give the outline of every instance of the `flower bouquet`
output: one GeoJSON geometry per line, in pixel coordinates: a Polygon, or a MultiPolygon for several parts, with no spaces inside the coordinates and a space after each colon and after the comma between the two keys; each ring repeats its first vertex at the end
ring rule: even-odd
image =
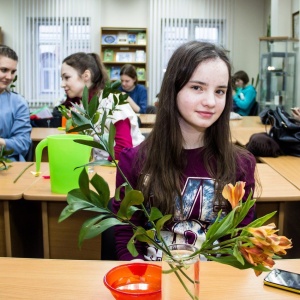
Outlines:
{"type": "Polygon", "coordinates": [[[71,111],[71,116],[74,128],[70,130],[80,132],[88,130],[94,132],[98,137],[100,142],[80,140],[75,142],[107,151],[111,158],[111,162],[106,160],[93,162],[93,164],[106,165],[114,164],[126,182],[115,190],[115,200],[121,201],[119,211],[115,213],[109,209],[110,191],[107,183],[100,175],[96,174],[90,179],[84,167],[79,178],[79,188],[69,192],[67,196],[68,204],[60,214],[59,223],[76,212],[82,210],[95,212],[98,214],[85,221],[81,228],[79,235],[79,247],[83,241],[97,236],[110,227],[117,225],[131,225],[133,232],[132,237],[126,246],[133,257],[138,255],[135,245],[136,241],[146,242],[161,250],[165,256],[164,262],[167,267],[163,267],[163,276],[176,276],[184,289],[191,299],[199,299],[199,269],[196,264],[200,255],[207,259],[242,269],[252,268],[257,276],[264,271],[269,271],[274,264],[274,259],[281,255],[286,255],[286,249],[291,248],[291,241],[283,236],[278,236],[274,224],[263,225],[277,212],[273,212],[255,220],[245,227],[239,227],[239,225],[255,202],[251,193],[245,202],[241,201],[245,192],[245,182],[237,182],[234,187],[230,182],[224,188],[222,194],[231,204],[232,209],[225,217],[221,217],[222,211],[219,212],[216,220],[208,229],[205,240],[199,249],[195,249],[191,252],[183,251],[178,251],[181,246],[173,248],[166,244],[160,233],[165,224],[172,218],[172,214],[164,215],[157,207],[152,207],[150,212],[144,207],[144,197],[141,191],[133,189],[115,159],[113,146],[114,146],[115,129],[112,123],[106,128],[106,119],[112,117],[113,110],[127,101],[122,94],[116,95],[113,88],[107,83],[103,93],[103,99],[113,92],[114,102],[113,109],[104,110],[97,116],[98,100],[96,96],[88,103],[87,91],[85,91],[81,107],[75,105],[76,109],[71,111]],[[142,211],[152,226],[148,229],[134,225],[131,221],[132,215],[138,211],[142,211]],[[121,200],[119,196],[120,188],[125,188],[125,197],[121,200]],[[95,118],[100,121],[100,133],[95,126],[95,118]],[[190,274],[191,269],[195,270],[190,274]],[[105,135],[106,130],[109,134],[105,135]]]}

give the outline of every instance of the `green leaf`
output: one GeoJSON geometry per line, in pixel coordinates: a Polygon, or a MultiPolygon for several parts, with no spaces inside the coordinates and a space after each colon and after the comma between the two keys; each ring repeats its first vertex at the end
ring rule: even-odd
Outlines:
{"type": "Polygon", "coordinates": [[[133,235],[127,244],[127,248],[129,252],[130,252],[133,257],[136,257],[138,255],[138,251],[136,249],[135,244],[135,240],[136,236],[140,236],[141,239],[141,236],[146,234],[146,230],[142,227],[138,226],[136,230],[135,230],[133,235]]]}
{"type": "Polygon", "coordinates": [[[88,112],[88,103],[89,95],[89,91],[86,85],[83,90],[82,101],[83,106],[86,112],[87,110],[88,112]]]}
{"type": "Polygon", "coordinates": [[[118,217],[119,217],[125,220],[129,220],[133,214],[134,212],[138,210],[134,205],[139,205],[143,203],[144,199],[144,197],[141,191],[136,190],[132,190],[125,194],[125,196],[122,202],[121,203],[118,213],[117,212],[118,217]]]}
{"type": "MultiPolygon", "coordinates": [[[[65,207],[61,213],[59,217],[58,222],[61,222],[69,217],[76,212],[85,208],[92,207],[92,204],[86,201],[80,199],[80,200],[74,202],[70,202],[70,204],[65,207]]],[[[68,194],[67,198],[68,202],[70,201],[69,194],[68,194]]]]}
{"type": "Polygon", "coordinates": [[[140,232],[140,233],[135,235],[136,240],[141,241],[139,242],[144,242],[152,244],[154,239],[155,239],[155,230],[151,229],[148,230],[144,230],[144,233],[140,232]]]}
{"type": "Polygon", "coordinates": [[[114,143],[115,139],[116,129],[113,123],[112,122],[110,123],[109,132],[108,149],[108,151],[111,157],[114,159],[115,155],[114,157],[114,143]]]}
{"type": "Polygon", "coordinates": [[[97,174],[96,174],[92,177],[91,182],[92,186],[95,188],[100,197],[98,197],[97,207],[98,206],[103,207],[107,207],[108,203],[110,199],[110,192],[109,187],[107,183],[104,179],[104,178],[100,176],[97,174]]]}
{"type": "MultiPolygon", "coordinates": [[[[80,114],[75,111],[72,110],[71,113],[73,121],[77,126],[87,125],[87,124],[91,125],[91,123],[87,118],[80,114]]],[[[91,129],[91,126],[90,127],[91,129]]]]}
{"type": "Polygon", "coordinates": [[[111,88],[114,89],[118,89],[121,84],[121,81],[119,80],[117,80],[111,83],[111,88]]]}
{"type": "MultiPolygon", "coordinates": [[[[255,220],[249,224],[245,227],[244,228],[259,227],[265,224],[266,221],[273,217],[276,213],[276,211],[275,211],[273,212],[272,212],[266,215],[255,220]]],[[[247,235],[249,234],[245,231],[247,230],[243,230],[241,234],[242,235],[247,235]]]]}
{"type": "Polygon", "coordinates": [[[152,221],[159,219],[163,217],[163,215],[159,209],[155,207],[151,207],[150,216],[149,215],[149,220],[152,221]]]}
{"type": "Polygon", "coordinates": [[[91,196],[90,198],[89,179],[87,172],[85,168],[84,167],[79,176],[79,186],[82,193],[86,198],[90,200],[91,196]]]}
{"type": "Polygon", "coordinates": [[[95,217],[84,222],[84,223],[81,228],[79,236],[79,245],[80,247],[83,241],[84,240],[93,238],[97,236],[107,229],[116,225],[124,225],[122,222],[115,218],[108,218],[103,220],[98,223],[97,224],[98,220],[101,220],[101,216],[97,216],[95,217]]]}
{"type": "Polygon", "coordinates": [[[156,227],[156,232],[157,236],[160,240],[162,239],[161,234],[161,230],[166,222],[172,218],[172,215],[170,214],[168,215],[166,215],[159,219],[156,224],[155,229],[156,227]]]}
{"type": "Polygon", "coordinates": [[[90,124],[86,124],[84,125],[78,126],[68,129],[66,127],[66,130],[68,133],[81,132],[85,130],[91,129],[91,125],[90,124]]]}
{"type": "Polygon", "coordinates": [[[270,269],[265,267],[261,265],[255,266],[251,264],[246,261],[244,261],[244,264],[242,264],[233,256],[224,256],[218,257],[207,255],[205,255],[207,259],[220,263],[232,266],[239,269],[248,269],[250,268],[261,271],[270,271],[270,269]]]}
{"type": "MultiPolygon", "coordinates": [[[[97,95],[94,95],[90,101],[89,105],[88,106],[88,114],[90,118],[93,118],[94,116],[97,112],[99,105],[99,99],[97,95]]],[[[91,123],[95,124],[94,122],[91,123]]]]}

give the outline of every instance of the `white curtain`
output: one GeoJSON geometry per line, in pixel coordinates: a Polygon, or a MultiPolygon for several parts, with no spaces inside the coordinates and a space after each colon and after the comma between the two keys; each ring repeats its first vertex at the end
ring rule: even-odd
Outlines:
{"type": "Polygon", "coordinates": [[[219,44],[228,50],[229,55],[232,48],[233,40],[234,16],[235,0],[163,0],[150,0],[150,18],[148,48],[150,54],[148,65],[151,66],[149,72],[149,103],[151,103],[159,91],[164,72],[168,59],[179,45],[187,41],[196,39],[210,41],[219,44]]]}
{"type": "Polygon", "coordinates": [[[16,90],[26,98],[29,103],[31,108],[35,108],[47,105],[51,107],[57,104],[64,96],[63,91],[60,87],[60,68],[62,60],[69,54],[80,51],[87,52],[91,52],[91,11],[98,9],[95,6],[97,0],[85,0],[84,5],[80,2],[69,0],[13,0],[13,9],[15,14],[13,30],[13,47],[19,56],[17,88],[16,90]]]}

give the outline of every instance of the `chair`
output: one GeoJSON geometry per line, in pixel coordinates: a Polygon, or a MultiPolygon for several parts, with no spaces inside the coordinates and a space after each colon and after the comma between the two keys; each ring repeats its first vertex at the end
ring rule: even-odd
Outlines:
{"type": "Polygon", "coordinates": [[[249,116],[257,116],[259,111],[259,104],[256,100],[253,104],[249,113],[249,116]]]}
{"type": "Polygon", "coordinates": [[[24,156],[25,160],[25,161],[29,162],[33,162],[34,160],[34,149],[35,151],[34,146],[32,140],[31,143],[27,153],[25,157],[24,156]]]}

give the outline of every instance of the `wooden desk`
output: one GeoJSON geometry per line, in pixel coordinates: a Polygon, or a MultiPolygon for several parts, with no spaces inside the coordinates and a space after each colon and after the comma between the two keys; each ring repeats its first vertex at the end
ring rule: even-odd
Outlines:
{"type": "MultiPolygon", "coordinates": [[[[10,205],[10,201],[16,201],[22,199],[24,191],[30,187],[30,185],[35,183],[39,179],[35,177],[29,172],[36,170],[34,164],[18,179],[16,183],[13,182],[18,176],[25,168],[31,164],[30,162],[13,162],[9,164],[13,166],[6,170],[0,172],[0,201],[0,222],[0,256],[12,256],[12,248],[11,215],[12,205],[10,205]]],[[[41,170],[43,171],[48,168],[49,165],[41,164],[41,170]]]]}
{"type": "MultiPolygon", "coordinates": [[[[0,299],[12,300],[19,299],[41,299],[45,300],[50,299],[68,300],[72,299],[107,300],[113,300],[113,297],[103,283],[103,277],[111,268],[127,262],[108,261],[62,260],[10,258],[0,258],[0,299]]],[[[213,262],[200,262],[200,299],[219,300],[229,296],[231,300],[250,299],[272,300],[293,299],[299,299],[299,295],[294,293],[277,289],[272,287],[264,286],[263,280],[267,273],[263,273],[257,278],[252,269],[246,270],[239,270],[232,267],[213,262]]],[[[300,259],[288,260],[283,259],[276,262],[276,267],[294,272],[299,272],[300,268],[300,259]]],[[[185,295],[180,294],[172,300],[182,300],[187,299],[185,295]]]]}
{"type": "MultiPolygon", "coordinates": [[[[58,224],[59,215],[66,206],[66,194],[55,194],[51,192],[50,180],[48,179],[41,178],[38,181],[24,192],[23,199],[41,202],[42,208],[43,246],[45,258],[78,259],[100,259],[101,255],[101,236],[90,240],[83,241],[82,250],[78,249],[78,239],[79,231],[84,221],[93,216],[92,212],[87,212],[81,211],[75,214],[68,219],[58,224]]],[[[108,182],[111,194],[113,198],[115,190],[116,168],[110,167],[95,166],[94,170],[108,182]]],[[[93,176],[92,172],[89,176],[93,176]]]]}
{"type": "Polygon", "coordinates": [[[259,160],[267,164],[279,173],[295,186],[300,190],[300,157],[290,156],[280,156],[276,158],[270,157],[259,157],[259,160]]]}
{"type": "MultiPolygon", "coordinates": [[[[257,166],[258,175],[261,185],[262,190],[260,192],[257,188],[254,195],[257,200],[256,204],[256,209],[257,217],[260,217],[264,215],[273,211],[277,211],[277,214],[273,218],[268,221],[268,223],[274,222],[279,230],[279,235],[286,235],[294,241],[298,234],[295,230],[289,230],[287,223],[289,219],[290,215],[288,212],[290,206],[300,204],[300,190],[294,186],[286,179],[268,165],[262,163],[258,163],[257,166]]],[[[295,248],[299,247],[296,242],[295,248]]],[[[293,248],[293,253],[297,252],[293,248]]],[[[300,247],[298,250],[300,254],[300,247]]],[[[297,257],[300,257],[298,254],[297,257]]]]}
{"type": "Polygon", "coordinates": [[[233,128],[255,128],[264,129],[265,127],[265,125],[261,123],[261,120],[259,116],[243,116],[242,119],[234,119],[230,120],[230,127],[233,128]]]}
{"type": "Polygon", "coordinates": [[[156,114],[138,114],[138,116],[140,119],[141,123],[141,127],[153,127],[154,124],[156,119],[156,114]]]}
{"type": "MultiPolygon", "coordinates": [[[[89,212],[81,212],[60,223],[57,222],[59,215],[66,205],[66,195],[57,194],[51,193],[50,183],[49,179],[40,178],[24,192],[23,198],[27,200],[40,201],[42,205],[43,239],[44,249],[44,258],[69,258],[73,259],[80,258],[86,259],[88,258],[95,259],[99,258],[100,252],[91,250],[100,248],[100,241],[96,239],[85,241],[83,245],[84,251],[80,252],[77,248],[78,234],[80,228],[84,221],[92,216],[89,212]],[[90,248],[91,252],[85,252],[90,248]]],[[[258,216],[274,211],[278,211],[278,213],[273,219],[280,230],[281,235],[284,230],[284,215],[285,203],[291,201],[300,201],[300,191],[278,173],[266,164],[256,164],[262,187],[261,194],[257,188],[255,197],[259,196],[257,200],[257,212],[258,216]]],[[[109,167],[100,167],[96,166],[95,171],[106,179],[109,185],[111,193],[111,197],[114,196],[116,169],[109,167]]]]}
{"type": "Polygon", "coordinates": [[[60,130],[57,128],[36,127],[33,127],[31,133],[31,138],[33,142],[38,142],[50,135],[63,134],[67,133],[63,130],[60,130]]]}

